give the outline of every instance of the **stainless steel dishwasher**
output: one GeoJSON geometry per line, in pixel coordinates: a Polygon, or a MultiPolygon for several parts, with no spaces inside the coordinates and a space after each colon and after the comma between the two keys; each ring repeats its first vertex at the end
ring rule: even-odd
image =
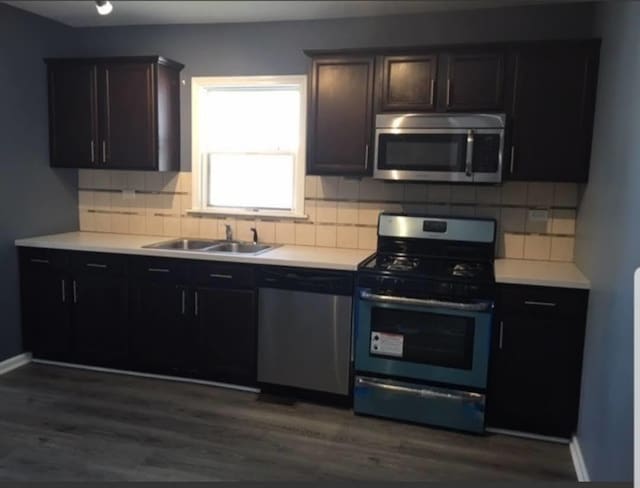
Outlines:
{"type": "Polygon", "coordinates": [[[302,388],[343,395],[349,395],[350,383],[353,278],[352,273],[291,268],[263,268],[259,275],[258,373],[258,382],[302,388]]]}

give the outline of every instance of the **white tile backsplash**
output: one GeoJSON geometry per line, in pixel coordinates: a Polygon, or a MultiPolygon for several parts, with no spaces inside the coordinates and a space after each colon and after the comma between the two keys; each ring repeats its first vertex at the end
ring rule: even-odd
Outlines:
{"type": "Polygon", "coordinates": [[[500,185],[460,185],[411,182],[391,182],[371,179],[305,176],[305,220],[235,218],[205,215],[199,216],[187,213],[192,208],[191,173],[150,173],[129,171],[79,170],[79,200],[80,229],[90,231],[193,237],[225,238],[224,223],[231,225],[235,239],[252,240],[251,227],[257,227],[260,241],[269,243],[311,245],[345,248],[375,249],[377,239],[376,230],[379,213],[383,211],[493,218],[497,220],[497,256],[518,259],[573,261],[573,254],[578,188],[576,184],[507,182],[500,185]],[[531,208],[549,209],[549,220],[535,221],[528,218],[531,208]],[[125,189],[136,190],[133,200],[121,192],[125,189]]]}

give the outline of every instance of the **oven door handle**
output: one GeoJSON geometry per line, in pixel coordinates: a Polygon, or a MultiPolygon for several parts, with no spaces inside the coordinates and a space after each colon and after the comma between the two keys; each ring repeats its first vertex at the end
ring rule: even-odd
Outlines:
{"type": "Polygon", "coordinates": [[[423,299],[400,297],[376,294],[365,291],[360,291],[360,298],[367,301],[392,304],[447,308],[457,310],[477,312],[488,311],[491,307],[491,303],[487,302],[473,303],[467,303],[455,302],[432,299],[423,299]]]}
{"type": "Polygon", "coordinates": [[[378,381],[363,377],[358,377],[356,381],[358,385],[365,385],[371,387],[400,393],[409,394],[422,397],[427,397],[461,401],[477,401],[482,399],[483,395],[477,393],[456,391],[457,393],[443,392],[427,388],[415,388],[378,381]]]}

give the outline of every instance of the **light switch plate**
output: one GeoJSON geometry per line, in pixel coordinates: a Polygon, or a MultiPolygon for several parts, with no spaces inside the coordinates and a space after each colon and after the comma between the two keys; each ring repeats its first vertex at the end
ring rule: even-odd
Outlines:
{"type": "Polygon", "coordinates": [[[549,218],[549,211],[546,209],[530,209],[529,212],[529,216],[528,214],[529,221],[547,221],[549,218]]]}
{"type": "Polygon", "coordinates": [[[136,196],[135,190],[131,189],[132,190],[124,189],[122,191],[122,196],[123,200],[133,200],[137,197],[136,196]]]}

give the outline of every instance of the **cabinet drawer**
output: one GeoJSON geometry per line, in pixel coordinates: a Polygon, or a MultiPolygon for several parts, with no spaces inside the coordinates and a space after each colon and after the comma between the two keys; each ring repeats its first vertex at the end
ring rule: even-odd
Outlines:
{"type": "Polygon", "coordinates": [[[498,289],[498,306],[502,314],[509,313],[529,316],[548,317],[583,317],[586,312],[588,297],[588,291],[584,290],[535,286],[501,285],[498,289]]]}
{"type": "Polygon", "coordinates": [[[40,248],[20,248],[19,251],[20,263],[23,270],[43,270],[47,268],[51,269],[62,270],[68,265],[68,255],[66,252],[62,251],[40,248]]]}
{"type": "Polygon", "coordinates": [[[76,272],[116,275],[125,275],[127,268],[127,257],[123,255],[119,255],[103,253],[75,252],[70,255],[71,269],[76,272]]]}
{"type": "Polygon", "coordinates": [[[189,262],[181,259],[172,259],[149,257],[132,257],[130,260],[130,274],[138,278],[154,280],[169,280],[173,281],[177,280],[186,281],[189,276],[189,262]]]}
{"type": "Polygon", "coordinates": [[[253,288],[255,285],[255,275],[253,267],[233,264],[210,263],[204,262],[192,262],[191,271],[194,281],[199,285],[228,288],[253,288]]]}

